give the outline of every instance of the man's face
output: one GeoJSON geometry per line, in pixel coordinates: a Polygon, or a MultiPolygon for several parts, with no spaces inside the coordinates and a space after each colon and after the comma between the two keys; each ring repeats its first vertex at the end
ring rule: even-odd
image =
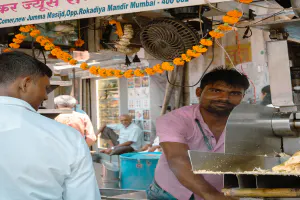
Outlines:
{"type": "Polygon", "coordinates": [[[50,81],[49,77],[45,76],[41,77],[37,77],[34,79],[28,77],[24,79],[23,87],[24,86],[20,95],[21,99],[29,103],[34,109],[38,110],[39,107],[43,101],[48,99],[47,90],[49,89],[50,85],[50,81]]]}
{"type": "Polygon", "coordinates": [[[120,118],[120,122],[125,126],[123,127],[128,127],[131,123],[131,118],[126,116],[121,116],[120,118]]]}
{"type": "Polygon", "coordinates": [[[234,108],[235,107],[240,104],[240,103],[244,96],[245,90],[241,87],[233,87],[221,81],[218,81],[213,84],[210,84],[206,86],[203,90],[201,88],[197,88],[196,93],[199,98],[200,104],[200,106],[209,112],[220,116],[229,116],[229,115],[234,108]]]}

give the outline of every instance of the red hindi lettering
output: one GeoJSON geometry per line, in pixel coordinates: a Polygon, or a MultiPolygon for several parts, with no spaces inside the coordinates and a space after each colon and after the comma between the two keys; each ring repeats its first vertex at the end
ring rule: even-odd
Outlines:
{"type": "Polygon", "coordinates": [[[9,3],[11,4],[6,4],[0,5],[0,11],[1,13],[5,13],[6,12],[10,10],[8,9],[14,10],[12,11],[16,12],[16,10],[18,3],[9,3]]]}
{"type": "Polygon", "coordinates": [[[80,2],[80,0],[66,0],[71,4],[79,4],[80,2]]]}
{"type": "Polygon", "coordinates": [[[26,1],[22,2],[23,7],[26,9],[31,9],[32,7],[37,8],[39,8],[40,11],[45,11],[50,9],[47,7],[57,7],[58,5],[59,0],[28,0],[30,1],[26,1]],[[46,6],[45,4],[46,2],[46,6]]]}

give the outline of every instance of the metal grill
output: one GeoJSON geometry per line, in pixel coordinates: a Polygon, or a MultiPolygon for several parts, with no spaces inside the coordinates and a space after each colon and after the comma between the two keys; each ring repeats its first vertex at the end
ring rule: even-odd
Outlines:
{"type": "Polygon", "coordinates": [[[175,58],[186,52],[186,50],[191,48],[199,42],[199,36],[197,32],[187,24],[183,22],[173,19],[167,18],[155,19],[142,29],[140,36],[142,44],[146,52],[147,52],[151,55],[160,60],[167,61],[171,61],[175,58]]]}

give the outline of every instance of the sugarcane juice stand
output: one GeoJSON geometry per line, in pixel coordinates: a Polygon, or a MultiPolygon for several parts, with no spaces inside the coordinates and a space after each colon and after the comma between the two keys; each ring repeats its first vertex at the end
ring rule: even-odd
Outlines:
{"type": "MultiPolygon", "coordinates": [[[[190,160],[195,174],[219,174],[224,175],[224,187],[223,191],[225,195],[235,197],[253,197],[257,198],[290,199],[288,198],[300,199],[300,172],[296,166],[294,171],[274,171],[273,167],[282,163],[300,149],[300,140],[299,136],[300,126],[300,114],[294,103],[293,94],[295,92],[297,82],[291,80],[291,74],[289,64],[289,58],[287,41],[277,41],[267,42],[268,60],[272,101],[273,105],[279,108],[266,107],[259,105],[241,104],[233,110],[228,120],[226,128],[225,145],[225,153],[206,153],[195,151],[189,151],[190,160]]],[[[296,161],[295,165],[300,165],[296,161]]]]}

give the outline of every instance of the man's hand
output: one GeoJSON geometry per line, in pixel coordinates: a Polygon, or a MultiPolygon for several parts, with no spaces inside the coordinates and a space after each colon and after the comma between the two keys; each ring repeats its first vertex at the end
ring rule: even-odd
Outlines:
{"type": "Polygon", "coordinates": [[[112,149],[110,147],[109,149],[101,150],[100,153],[110,154],[112,151],[112,149]]]}
{"type": "Polygon", "coordinates": [[[151,147],[148,151],[149,152],[153,152],[157,150],[158,149],[160,149],[160,146],[155,146],[151,147]]]}
{"type": "Polygon", "coordinates": [[[221,193],[204,179],[203,176],[193,174],[191,164],[189,159],[188,152],[189,148],[187,144],[174,142],[162,142],[160,144],[164,152],[170,168],[180,183],[195,194],[201,197],[206,200],[230,200],[221,193]]]}
{"type": "Polygon", "coordinates": [[[142,152],[140,151],[145,151],[149,149],[149,147],[150,149],[152,145],[151,144],[147,144],[145,145],[138,151],[142,152]]]}

